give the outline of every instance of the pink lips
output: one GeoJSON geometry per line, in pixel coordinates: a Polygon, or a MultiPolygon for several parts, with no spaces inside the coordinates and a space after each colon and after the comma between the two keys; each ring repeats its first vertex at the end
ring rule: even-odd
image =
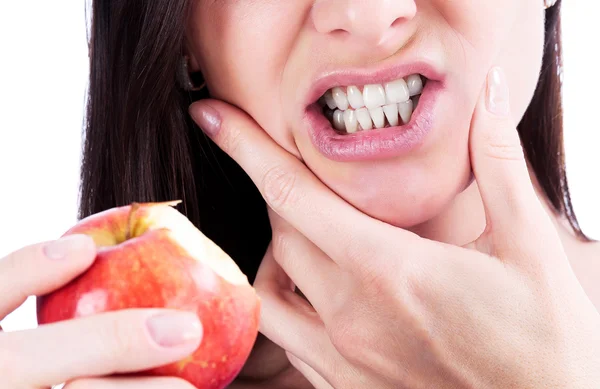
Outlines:
{"type": "Polygon", "coordinates": [[[331,160],[342,162],[374,160],[400,156],[418,148],[423,142],[433,127],[434,111],[437,99],[444,85],[442,76],[424,62],[371,72],[345,72],[329,74],[317,81],[309,94],[309,99],[304,121],[313,144],[322,155],[331,160]],[[407,75],[416,73],[422,74],[428,79],[418,104],[410,122],[406,125],[358,132],[353,134],[341,135],[336,132],[323,114],[321,108],[315,101],[329,89],[339,85],[364,85],[374,83],[382,83],[394,80],[407,75]]]}

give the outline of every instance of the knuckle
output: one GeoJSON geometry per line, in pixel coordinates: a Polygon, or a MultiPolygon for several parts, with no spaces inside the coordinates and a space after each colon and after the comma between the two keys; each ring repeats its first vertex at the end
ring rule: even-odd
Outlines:
{"type": "Polygon", "coordinates": [[[329,330],[329,336],[332,344],[335,348],[341,355],[346,356],[347,347],[348,341],[351,337],[351,331],[350,326],[348,321],[342,320],[338,318],[333,326],[329,330]]]}
{"type": "Polygon", "coordinates": [[[265,199],[271,208],[276,209],[280,209],[288,207],[293,207],[297,201],[299,195],[296,189],[297,183],[297,172],[292,169],[287,169],[279,165],[268,169],[263,176],[262,183],[263,191],[265,199]]]}
{"type": "Polygon", "coordinates": [[[498,160],[511,161],[522,161],[524,158],[524,154],[522,149],[520,145],[502,144],[490,144],[487,148],[486,152],[487,156],[498,160]]]}
{"type": "Polygon", "coordinates": [[[508,134],[503,131],[489,131],[486,140],[484,150],[485,155],[495,159],[513,161],[520,161],[524,160],[524,152],[518,136],[515,130],[515,134],[508,134]]]}
{"type": "Polygon", "coordinates": [[[119,355],[125,357],[133,357],[137,348],[137,343],[140,339],[129,328],[133,329],[131,325],[123,321],[121,316],[116,316],[114,317],[109,317],[107,325],[102,325],[99,330],[100,332],[98,339],[101,344],[101,348],[109,359],[115,355],[119,355]]]}
{"type": "Polygon", "coordinates": [[[337,351],[346,359],[351,362],[360,360],[362,352],[360,352],[365,350],[365,341],[366,337],[362,336],[361,332],[358,328],[356,321],[350,320],[336,320],[336,323],[329,329],[329,336],[332,344],[337,351]]]}
{"type": "Polygon", "coordinates": [[[378,270],[386,259],[388,254],[384,251],[382,251],[382,247],[376,239],[370,238],[368,233],[361,233],[359,232],[346,238],[343,243],[343,247],[344,262],[348,263],[354,271],[359,275],[370,276],[374,276],[378,274],[378,270]]]}
{"type": "Polygon", "coordinates": [[[433,252],[428,250],[413,257],[420,258],[428,257],[428,261],[408,261],[404,262],[401,270],[402,275],[398,277],[397,288],[397,294],[399,301],[403,301],[403,309],[407,316],[413,316],[415,307],[425,307],[440,296],[448,295],[447,285],[443,278],[452,273],[450,268],[455,267],[458,261],[448,258],[449,253],[433,252]]]}
{"type": "Polygon", "coordinates": [[[348,239],[344,245],[344,256],[346,260],[350,263],[354,264],[358,264],[362,268],[359,270],[364,270],[364,265],[368,263],[366,256],[365,246],[360,244],[356,239],[348,239]]]}
{"type": "Polygon", "coordinates": [[[239,152],[243,137],[240,129],[236,126],[232,126],[226,131],[222,131],[222,135],[220,141],[221,147],[230,155],[235,155],[239,152]]]}
{"type": "Polygon", "coordinates": [[[20,274],[27,269],[24,265],[27,261],[24,261],[31,257],[33,251],[34,251],[31,247],[27,247],[16,251],[9,254],[5,257],[0,259],[0,265],[2,265],[2,270],[0,273],[6,275],[13,277],[17,274],[20,274]]]}
{"type": "Polygon", "coordinates": [[[288,252],[289,245],[288,240],[285,234],[281,233],[274,233],[272,241],[273,255],[275,260],[279,262],[281,258],[285,258],[288,252]]]}

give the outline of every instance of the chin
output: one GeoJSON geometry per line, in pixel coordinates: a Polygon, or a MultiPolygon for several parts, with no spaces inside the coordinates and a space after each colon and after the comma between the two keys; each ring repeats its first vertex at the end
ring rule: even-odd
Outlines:
{"type": "MultiPolygon", "coordinates": [[[[446,212],[453,206],[457,197],[468,188],[472,181],[472,175],[468,155],[462,160],[465,162],[451,166],[439,166],[433,169],[422,167],[411,169],[404,169],[400,166],[390,169],[390,166],[381,166],[369,169],[371,174],[365,174],[368,178],[354,181],[355,185],[349,186],[335,185],[332,181],[328,186],[335,191],[345,200],[362,212],[374,218],[394,226],[410,230],[432,221],[446,212]],[[382,174],[373,174],[377,169],[382,174]]],[[[456,156],[455,161],[461,159],[456,156]]]]}

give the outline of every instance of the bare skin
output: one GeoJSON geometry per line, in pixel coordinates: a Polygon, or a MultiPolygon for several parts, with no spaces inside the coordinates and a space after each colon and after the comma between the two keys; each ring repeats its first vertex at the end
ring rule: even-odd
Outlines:
{"type": "MultiPolygon", "coordinates": [[[[250,358],[232,389],[255,389],[267,387],[277,389],[310,389],[315,388],[299,371],[290,364],[285,354],[284,350],[262,335],[260,335],[250,358]]],[[[596,308],[600,310],[600,265],[600,243],[583,241],[575,234],[568,221],[552,212],[550,207],[544,202],[546,210],[550,216],[558,232],[574,272],[586,293],[596,308]]],[[[465,196],[477,197],[480,203],[482,201],[475,183],[465,192],[465,196]]],[[[540,191],[539,186],[534,178],[533,182],[540,199],[545,198],[539,195],[540,191]]],[[[483,212],[483,205],[480,206],[483,212]]]]}
{"type": "MultiPolygon", "coordinates": [[[[257,287],[263,296],[263,332],[247,365],[231,389],[355,388],[418,387],[484,387],[473,383],[489,382],[493,388],[600,387],[598,323],[600,245],[578,241],[566,221],[551,214],[534,180],[531,188],[524,161],[515,154],[493,161],[480,158],[473,165],[469,153],[471,120],[477,106],[481,115],[481,87],[492,65],[504,68],[511,91],[511,120],[486,120],[477,127],[480,133],[496,128],[510,147],[492,151],[501,154],[518,149],[514,129],[531,101],[542,63],[544,14],[542,0],[504,0],[501,8],[492,0],[296,0],[292,1],[196,0],[187,31],[192,70],[202,70],[226,124],[215,141],[241,165],[264,194],[264,172],[287,165],[299,178],[299,194],[309,193],[310,206],[282,209],[282,201],[270,202],[276,237],[286,235],[297,249],[264,258],[257,287]],[[320,74],[331,70],[364,69],[422,59],[432,62],[446,77],[445,89],[434,112],[437,122],[427,146],[388,161],[348,163],[332,162],[318,152],[299,123],[305,109],[301,98],[320,74]],[[334,310],[321,309],[319,313],[331,324],[337,351],[314,320],[307,320],[307,303],[287,289],[290,282],[277,266],[285,266],[288,277],[304,283],[303,292],[315,306],[341,300],[343,320],[327,318],[334,310]],[[397,262],[411,270],[427,270],[426,277],[410,284],[421,292],[413,302],[426,304],[418,312],[407,310],[397,280],[406,275],[395,271],[397,262]],[[371,267],[365,276],[340,249],[359,230],[355,254],[371,267]],[[460,331],[463,339],[480,339],[478,347],[461,348],[453,340],[460,331]],[[384,282],[386,295],[365,287],[359,282],[374,279],[384,282]],[[398,375],[397,366],[412,361],[414,377],[398,375]],[[438,337],[425,337],[416,324],[429,324],[438,337]],[[448,310],[443,290],[458,293],[448,310]],[[487,212],[497,222],[485,237],[487,212]],[[338,283],[348,282],[324,293],[314,289],[338,283]],[[472,365],[463,376],[455,360],[472,365]],[[472,168],[479,184],[467,187],[472,168]],[[352,355],[353,344],[370,355],[352,355]],[[328,271],[333,264],[353,271],[328,271]],[[354,386],[357,371],[365,381],[354,386]],[[430,351],[426,364],[417,357],[430,351]],[[338,218],[326,220],[332,208],[338,218]],[[513,359],[516,355],[527,360],[525,365],[513,359]],[[400,318],[406,326],[392,326],[400,318]],[[320,230],[326,221],[331,229],[320,230]],[[370,332],[357,332],[365,325],[370,332]],[[441,370],[430,368],[434,361],[441,370]],[[327,363],[335,359],[334,370],[327,363]]],[[[119,378],[115,374],[139,371],[180,359],[197,347],[203,336],[197,318],[153,310],[122,312],[44,327],[26,332],[0,333],[0,374],[13,388],[36,389],[68,380],[67,389],[84,388],[190,388],[190,384],[170,378],[119,378]],[[166,347],[150,335],[191,334],[166,347]]],[[[53,242],[25,247],[0,261],[0,320],[30,295],[48,293],[74,278],[91,264],[96,249],[88,242],[61,242],[61,255],[47,250],[53,242]]]]}
{"type": "Polygon", "coordinates": [[[497,67],[490,72],[470,125],[469,147],[475,182],[455,199],[451,208],[438,215],[438,222],[454,223],[433,232],[440,240],[406,232],[372,218],[351,207],[318,180],[311,171],[275,144],[256,123],[240,110],[216,100],[196,102],[189,110],[199,126],[250,175],[268,203],[273,231],[273,242],[261,265],[255,285],[264,302],[260,330],[274,343],[261,339],[250,362],[233,388],[287,387],[311,387],[322,389],[353,387],[398,387],[505,388],[572,387],[591,388],[600,383],[600,356],[594,350],[600,343],[598,301],[589,299],[598,291],[580,277],[598,270],[579,266],[584,261],[592,262],[599,246],[578,241],[566,222],[552,214],[526,164],[509,107],[508,87],[497,67]],[[524,280],[511,272],[513,265],[530,275],[524,280]],[[485,254],[463,263],[472,250],[485,254]],[[302,298],[290,292],[290,282],[302,291],[302,298]],[[499,260],[499,266],[491,266],[490,259],[499,260]]]}
{"type": "MultiPolygon", "coordinates": [[[[213,97],[236,106],[249,115],[274,142],[301,161],[330,189],[350,204],[365,214],[434,241],[462,246],[478,238],[486,226],[482,197],[476,183],[468,184],[472,167],[469,158],[468,143],[470,123],[483,80],[491,65],[501,66],[506,72],[510,86],[512,123],[518,123],[529,105],[538,80],[544,44],[544,8],[541,0],[509,0],[500,7],[494,1],[400,0],[300,0],[292,2],[262,2],[239,1],[219,2],[198,0],[193,8],[188,33],[192,69],[203,72],[213,97]],[[302,94],[320,73],[341,69],[368,69],[383,64],[408,62],[424,57],[439,64],[448,78],[448,94],[436,110],[435,136],[428,146],[403,156],[389,160],[346,163],[328,160],[315,149],[299,119],[303,113],[302,94]],[[225,46],[218,37],[229,37],[225,46]]],[[[600,266],[595,258],[600,256],[599,244],[582,242],[575,235],[566,221],[551,213],[534,179],[535,192],[552,220],[577,278],[597,309],[600,305],[600,288],[596,287],[600,266]]],[[[292,387],[298,378],[282,350],[262,337],[239,382],[244,384],[244,378],[277,376],[262,383],[266,386],[292,387]]]]}

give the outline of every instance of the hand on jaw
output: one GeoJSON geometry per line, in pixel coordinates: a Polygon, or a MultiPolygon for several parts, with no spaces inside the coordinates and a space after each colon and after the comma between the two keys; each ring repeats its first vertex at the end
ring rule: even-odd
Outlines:
{"type": "Polygon", "coordinates": [[[509,388],[558,387],[585,388],[600,384],[600,343],[600,317],[575,278],[555,228],[533,189],[515,125],[511,120],[508,88],[501,70],[491,70],[472,120],[470,139],[471,162],[486,211],[487,229],[477,240],[461,248],[432,241],[374,219],[355,209],[322,184],[302,163],[275,144],[246,114],[218,100],[196,102],[189,110],[200,127],[249,174],[268,204],[273,228],[273,240],[254,283],[263,301],[261,332],[286,351],[291,363],[317,388],[376,387],[486,387],[509,388]],[[300,288],[306,300],[293,291],[300,288]]]}

